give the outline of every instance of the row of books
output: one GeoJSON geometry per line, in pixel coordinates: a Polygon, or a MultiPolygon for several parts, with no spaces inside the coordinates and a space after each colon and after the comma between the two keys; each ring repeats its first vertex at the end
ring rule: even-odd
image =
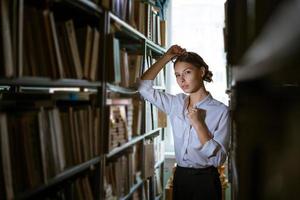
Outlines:
{"type": "Polygon", "coordinates": [[[108,150],[111,151],[115,148],[120,146],[125,143],[131,140],[132,138],[141,134],[142,112],[142,105],[137,99],[125,98],[113,99],[107,99],[107,103],[109,106],[110,119],[109,130],[109,141],[108,150]]]}
{"type": "Polygon", "coordinates": [[[167,118],[166,114],[157,108],[157,107],[146,101],[145,104],[145,117],[146,121],[145,126],[145,131],[148,132],[154,129],[159,128],[165,128],[167,125],[167,118]]]}
{"type": "Polygon", "coordinates": [[[41,108],[38,110],[9,113],[0,113],[1,152],[2,156],[1,165],[2,170],[1,173],[4,177],[3,183],[5,186],[5,193],[12,198],[16,195],[37,187],[42,184],[46,184],[52,178],[66,169],[75,165],[89,160],[100,155],[100,142],[99,125],[100,109],[94,109],[90,106],[82,107],[70,107],[60,110],[57,108],[47,109],[41,108]]]}
{"type": "Polygon", "coordinates": [[[83,25],[79,25],[72,19],[62,20],[55,17],[55,13],[48,9],[41,9],[29,5],[19,6],[22,11],[19,17],[24,20],[19,23],[20,29],[16,37],[10,33],[17,33],[9,31],[13,28],[13,21],[10,17],[10,9],[7,0],[1,2],[1,28],[0,49],[6,49],[0,52],[1,63],[4,67],[0,72],[0,77],[20,77],[29,76],[48,77],[56,79],[61,78],[68,78],[85,79],[93,81],[99,80],[100,52],[100,33],[98,29],[88,24],[83,25]],[[14,45],[17,36],[19,46],[14,45]],[[15,63],[17,61],[20,63],[15,63]]]}
{"type": "Polygon", "coordinates": [[[140,69],[142,65],[143,67],[143,56],[135,54],[129,54],[126,50],[125,48],[122,48],[121,41],[115,37],[116,36],[112,33],[112,34],[108,35],[107,40],[108,38],[108,47],[107,51],[108,53],[108,58],[109,74],[108,81],[117,85],[125,87],[134,87],[137,80],[140,76],[140,69]]]}
{"type": "Polygon", "coordinates": [[[105,171],[105,181],[104,185],[105,195],[106,199],[119,198],[123,197],[129,193],[131,188],[136,184],[142,180],[141,163],[140,163],[142,158],[141,155],[141,144],[136,144],[138,145],[133,146],[130,152],[119,157],[114,160],[107,163],[105,171]]]}
{"type": "Polygon", "coordinates": [[[102,3],[103,6],[110,10],[116,15],[120,18],[128,23],[142,33],[149,39],[158,44],[162,46],[166,46],[166,21],[162,19],[159,14],[160,11],[158,7],[142,1],[138,0],[104,0],[102,3]]]}
{"type": "MultiPolygon", "coordinates": [[[[154,80],[154,84],[155,86],[159,86],[164,88],[165,86],[165,74],[164,70],[161,70],[158,74],[156,78],[154,80]]],[[[146,59],[146,63],[144,71],[145,70],[146,70],[152,66],[157,60],[157,59],[152,56],[152,52],[150,51],[147,56],[146,59]]]]}
{"type": "Polygon", "coordinates": [[[154,163],[156,164],[164,160],[164,153],[165,149],[164,142],[162,139],[162,136],[161,135],[153,138],[154,150],[154,163]]]}
{"type": "Polygon", "coordinates": [[[123,197],[129,193],[131,188],[136,184],[141,181],[143,181],[142,187],[143,187],[142,193],[138,190],[133,195],[134,199],[150,199],[151,194],[153,190],[150,180],[154,181],[155,191],[156,196],[162,194],[162,180],[161,173],[162,167],[160,166],[155,169],[155,156],[154,143],[149,140],[148,142],[140,143],[132,147],[134,150],[117,158],[113,161],[108,162],[106,168],[104,189],[105,191],[105,199],[118,199],[123,197]],[[143,156],[142,156],[141,145],[143,145],[143,156]]]}
{"type": "Polygon", "coordinates": [[[146,200],[157,199],[162,199],[163,189],[163,180],[162,173],[163,168],[161,166],[156,169],[155,168],[154,174],[153,176],[146,179],[144,184],[144,188],[143,197],[142,199],[146,200]]]}

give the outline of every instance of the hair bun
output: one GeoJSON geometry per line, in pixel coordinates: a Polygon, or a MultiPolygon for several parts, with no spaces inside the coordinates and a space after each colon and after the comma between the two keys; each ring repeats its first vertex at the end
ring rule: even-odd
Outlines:
{"type": "Polygon", "coordinates": [[[210,70],[207,70],[205,75],[203,79],[204,80],[208,82],[212,82],[212,78],[213,74],[210,70]]]}

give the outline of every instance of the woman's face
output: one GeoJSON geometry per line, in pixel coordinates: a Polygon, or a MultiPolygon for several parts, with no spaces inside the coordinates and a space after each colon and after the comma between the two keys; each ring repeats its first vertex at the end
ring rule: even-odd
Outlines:
{"type": "Polygon", "coordinates": [[[192,93],[198,91],[203,85],[203,77],[205,72],[203,66],[202,68],[198,68],[189,63],[185,62],[177,62],[174,68],[176,80],[181,89],[186,93],[192,93]]]}

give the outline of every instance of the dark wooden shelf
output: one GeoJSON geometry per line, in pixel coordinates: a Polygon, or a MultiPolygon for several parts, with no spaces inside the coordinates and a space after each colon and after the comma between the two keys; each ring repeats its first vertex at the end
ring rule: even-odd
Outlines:
{"type": "Polygon", "coordinates": [[[129,193],[125,196],[120,199],[121,200],[125,200],[130,199],[130,198],[133,194],[139,187],[143,185],[143,181],[142,180],[137,183],[132,187],[131,188],[129,193]]]}
{"type": "Polygon", "coordinates": [[[156,199],[154,200],[160,200],[162,198],[162,194],[160,194],[154,198],[156,199]]]}
{"type": "Polygon", "coordinates": [[[70,79],[56,79],[56,80],[48,78],[38,77],[24,77],[20,78],[11,78],[13,79],[6,78],[0,79],[0,85],[7,86],[26,86],[45,87],[89,87],[93,88],[101,86],[101,82],[91,82],[86,80],[70,79]]]}
{"type": "Polygon", "coordinates": [[[162,161],[158,161],[155,165],[154,168],[156,169],[164,163],[164,160],[160,160],[162,161]]]}
{"type": "Polygon", "coordinates": [[[134,28],[126,22],[121,19],[117,16],[111,12],[109,12],[109,17],[113,20],[119,24],[124,28],[131,32],[131,33],[135,35],[141,39],[143,39],[146,37],[143,34],[134,28]]]}
{"type": "Polygon", "coordinates": [[[146,39],[146,43],[147,47],[153,51],[154,55],[155,56],[159,56],[163,55],[166,51],[166,49],[162,47],[157,44],[156,44],[152,41],[148,39],[146,39]]]}
{"type": "Polygon", "coordinates": [[[33,199],[37,198],[42,195],[51,191],[51,190],[59,187],[73,177],[83,173],[83,172],[88,171],[90,170],[92,166],[99,164],[100,164],[101,160],[100,156],[95,158],[88,161],[77,165],[68,169],[61,173],[57,175],[46,184],[42,185],[35,189],[29,192],[23,194],[17,197],[16,199],[33,199]]]}
{"type": "Polygon", "coordinates": [[[124,151],[126,149],[130,147],[143,140],[144,136],[142,135],[143,136],[138,136],[132,139],[126,143],[122,145],[119,147],[114,148],[113,150],[106,155],[106,158],[109,159],[124,151]]]}
{"type": "Polygon", "coordinates": [[[59,3],[71,6],[83,11],[87,12],[89,14],[99,17],[104,13],[104,10],[99,6],[91,1],[87,0],[53,0],[54,3],[59,3]]]}
{"type": "Polygon", "coordinates": [[[136,144],[146,138],[148,138],[159,135],[160,131],[161,133],[161,128],[159,128],[151,131],[142,135],[136,137],[132,139],[126,143],[122,145],[119,147],[114,148],[112,151],[107,154],[106,153],[106,158],[109,159],[117,155],[122,152],[126,149],[136,144]]]}
{"type": "Polygon", "coordinates": [[[147,47],[151,49],[154,53],[154,55],[158,56],[161,55],[166,52],[165,48],[162,47],[150,40],[143,34],[134,28],[126,22],[121,19],[117,16],[115,15],[111,12],[109,12],[109,17],[113,20],[119,24],[129,32],[135,35],[136,39],[141,39],[146,41],[146,43],[147,47]]]}
{"type": "Polygon", "coordinates": [[[146,139],[158,136],[161,132],[162,128],[158,128],[153,130],[152,130],[148,132],[143,135],[145,139],[146,139]]]}
{"type": "Polygon", "coordinates": [[[107,86],[107,90],[114,92],[123,94],[132,95],[139,93],[137,92],[139,91],[128,88],[125,88],[120,86],[114,85],[110,83],[107,83],[106,86],[107,86]]]}

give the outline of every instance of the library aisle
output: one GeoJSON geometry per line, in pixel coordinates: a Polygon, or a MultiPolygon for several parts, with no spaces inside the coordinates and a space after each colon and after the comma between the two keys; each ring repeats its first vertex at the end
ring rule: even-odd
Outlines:
{"type": "MultiPolygon", "coordinates": [[[[172,199],[172,165],[164,158],[167,121],[166,115],[151,104],[142,100],[137,90],[137,80],[168,48],[167,35],[169,22],[166,15],[166,0],[0,0],[0,199],[60,199],[64,200],[73,199],[87,200],[102,199],[165,200],[172,199]],[[165,173],[168,166],[171,170],[165,173]]],[[[300,41],[299,1],[295,0],[224,0],[225,22],[223,35],[227,62],[227,93],[229,97],[231,139],[229,156],[225,165],[219,168],[220,179],[223,184],[223,199],[239,200],[256,199],[299,199],[300,161],[296,158],[299,153],[300,83],[300,69],[299,65],[300,41]]],[[[154,81],[154,89],[166,92],[167,84],[166,71],[162,70],[154,81]]]]}

